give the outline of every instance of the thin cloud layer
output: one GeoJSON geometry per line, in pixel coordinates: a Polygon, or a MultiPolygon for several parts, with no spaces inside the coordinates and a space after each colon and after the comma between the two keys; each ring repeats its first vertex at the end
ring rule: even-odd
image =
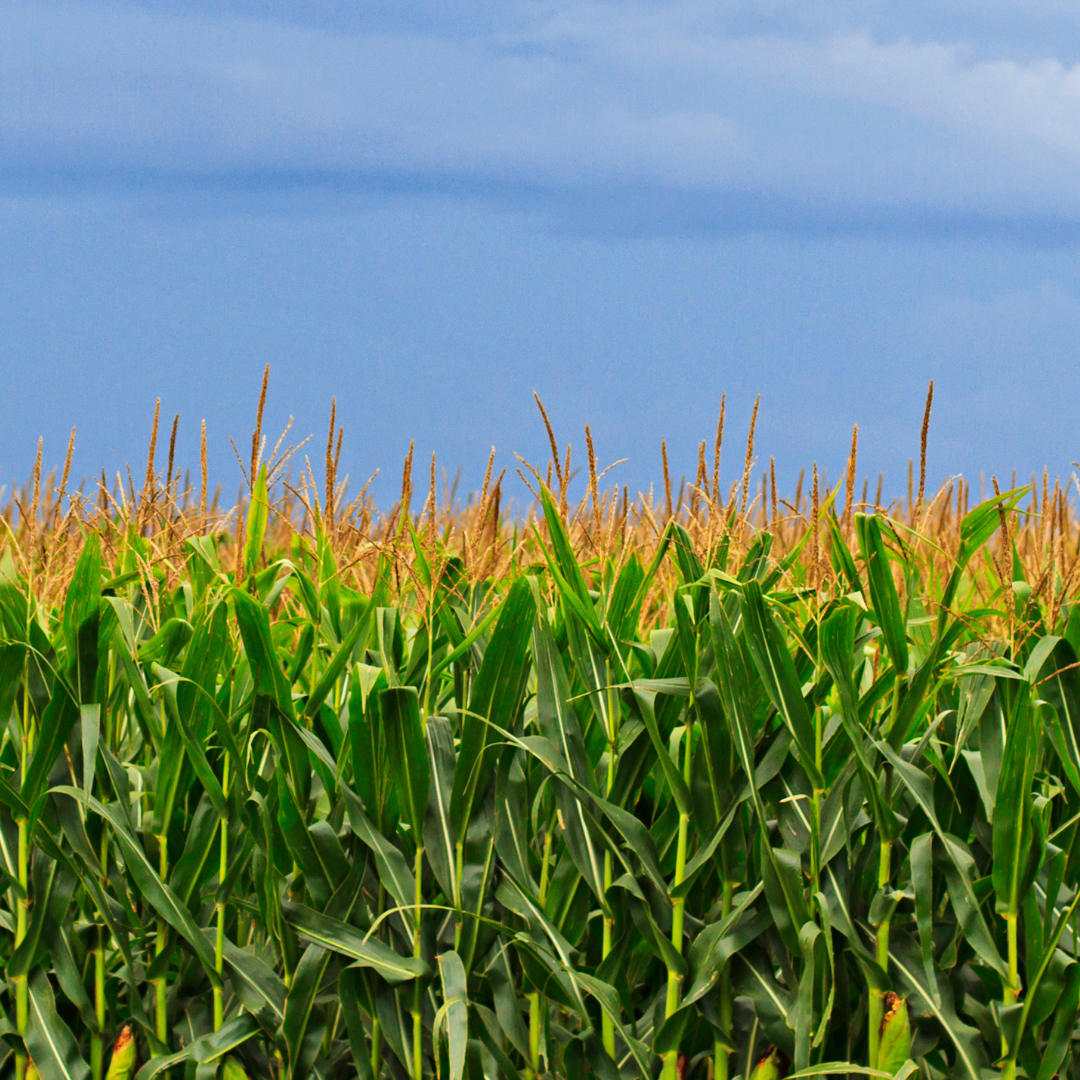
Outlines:
{"type": "Polygon", "coordinates": [[[57,185],[181,193],[275,193],[283,203],[388,190],[435,190],[493,199],[543,213],[560,227],[603,231],[793,229],[1003,232],[1018,238],[1073,240],[1080,217],[1080,65],[1070,54],[1076,26],[1063,4],[914,5],[904,19],[867,4],[705,4],[375,5],[347,18],[333,5],[253,5],[237,0],[228,7],[162,2],[137,5],[0,5],[0,178],[13,193],[57,185]],[[962,32],[976,18],[981,36],[962,32]]]}

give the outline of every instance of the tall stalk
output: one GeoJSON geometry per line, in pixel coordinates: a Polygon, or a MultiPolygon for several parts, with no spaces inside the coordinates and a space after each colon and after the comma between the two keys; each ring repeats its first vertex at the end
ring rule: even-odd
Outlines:
{"type": "MultiPolygon", "coordinates": [[[[1007,913],[1002,916],[1006,920],[1008,980],[1003,989],[1003,1002],[1006,1007],[1017,1004],[1020,990],[1018,937],[1018,920],[1015,913],[1007,913]]],[[[1003,1029],[1001,1036],[1001,1052],[1009,1058],[1002,1074],[1004,1080],[1010,1080],[1010,1076],[1015,1076],[1016,1062],[1016,1054],[1010,1052],[1008,1040],[1003,1029]]]]}
{"type": "MultiPolygon", "coordinates": [[[[870,985],[868,1000],[868,1060],[870,1067],[876,1068],[878,1062],[881,1024],[884,1017],[884,1002],[885,992],[870,985]]],[[[875,940],[875,958],[879,967],[887,974],[889,969],[889,956],[891,916],[886,916],[876,929],[875,940]]],[[[891,880],[891,859],[893,842],[881,837],[877,883],[879,892],[887,888],[891,880]]],[[[890,727],[897,722],[899,710],[900,692],[903,680],[898,674],[894,681],[889,714],[890,727]]],[[[882,795],[888,804],[890,786],[888,765],[883,770],[882,795]]]]}
{"type": "MultiPolygon", "coordinates": [[[[20,818],[18,826],[17,873],[22,893],[17,902],[16,918],[15,947],[19,948],[26,936],[29,901],[29,864],[28,821],[20,818]]],[[[29,685],[30,659],[28,654],[25,662],[23,684],[24,688],[21,736],[22,745],[21,780],[25,783],[33,748],[33,732],[29,685]]],[[[26,975],[14,977],[16,1001],[16,1024],[19,1035],[25,1037],[28,1019],[28,987],[26,975]]],[[[24,1080],[27,1069],[27,1057],[20,1050],[15,1053],[15,1080],[24,1080]]]]}
{"type": "MultiPolygon", "coordinates": [[[[91,1032],[91,1080],[102,1080],[104,1073],[104,1033],[106,1017],[105,980],[105,950],[108,938],[106,928],[99,913],[94,935],[93,959],[94,965],[94,1010],[96,1030],[91,1032]]],[[[112,701],[116,674],[116,653],[111,648],[108,657],[108,674],[105,701],[101,711],[103,745],[115,750],[115,721],[110,705],[112,701]]],[[[107,876],[109,849],[109,838],[108,827],[102,822],[99,849],[99,876],[104,886],[107,876]]]]}
{"type": "MultiPolygon", "coordinates": [[[[820,887],[821,857],[821,820],[823,791],[816,782],[813,786],[811,806],[811,836],[810,869],[811,895],[817,895],[820,887]]],[[[815,755],[815,766],[820,777],[823,767],[823,747],[822,710],[817,708],[814,713],[815,755]]]]}
{"type": "MultiPolygon", "coordinates": [[[[372,1017],[371,1042],[371,1051],[370,1058],[371,1070],[374,1080],[378,1080],[381,1068],[382,1034],[381,1025],[377,1012],[372,1017]]],[[[385,905],[386,891],[384,886],[380,883],[378,891],[378,910],[382,911],[385,905]]]]}
{"type": "Polygon", "coordinates": [[[103,1034],[105,1023],[105,983],[104,960],[105,941],[104,926],[99,923],[95,929],[95,945],[93,954],[94,964],[94,1007],[97,1030],[91,1033],[91,1072],[93,1080],[102,1080],[104,1065],[104,1041],[103,1034]]]}
{"type": "MultiPolygon", "coordinates": [[[[224,947],[226,912],[225,884],[228,873],[228,820],[223,820],[220,825],[219,888],[218,898],[216,903],[217,925],[215,948],[215,969],[219,979],[219,985],[213,988],[213,1022],[215,1031],[219,1030],[224,1022],[224,992],[222,979],[224,972],[224,947]]],[[[229,763],[227,753],[223,759],[222,786],[223,794],[227,800],[229,785],[229,763]]]]}
{"type": "MultiPolygon", "coordinates": [[[[685,876],[689,828],[689,813],[682,812],[679,816],[675,874],[673,884],[676,888],[683,883],[685,876]]],[[[686,897],[678,897],[673,902],[671,941],[676,953],[681,955],[682,951],[686,897]]],[[[669,967],[665,1007],[665,1019],[670,1018],[678,1009],[680,999],[682,976],[674,967],[669,967]]],[[[688,713],[684,741],[684,780],[689,788],[692,778],[692,749],[693,725],[688,713]]],[[[665,1052],[662,1076],[663,1080],[677,1080],[679,1050],[665,1052]]]]}
{"type": "MultiPolygon", "coordinates": [[[[160,1042],[167,1047],[168,1041],[167,998],[167,976],[163,973],[154,981],[155,995],[155,1033],[160,1042]]],[[[166,826],[159,837],[159,877],[163,883],[167,882],[169,869],[168,842],[168,830],[166,826]]],[[[163,917],[159,916],[156,921],[155,957],[160,957],[166,950],[168,943],[168,925],[163,917]]],[[[165,701],[163,695],[160,700],[160,724],[162,732],[166,730],[167,718],[165,701]]],[[[165,1072],[165,1080],[169,1080],[169,1074],[165,1072]]]]}
{"type": "MultiPolygon", "coordinates": [[[[27,834],[27,822],[21,819],[18,823],[18,880],[23,894],[18,898],[15,938],[15,947],[19,948],[26,936],[27,924],[29,877],[28,872],[29,854],[27,834]]],[[[28,1019],[28,986],[26,976],[22,975],[14,977],[16,995],[16,1026],[20,1036],[25,1036],[28,1019]]],[[[15,1072],[17,1080],[21,1080],[25,1075],[27,1067],[27,1057],[19,1051],[16,1055],[15,1072]]]]}
{"type": "MultiPolygon", "coordinates": [[[[167,977],[163,974],[154,980],[155,992],[155,1034],[163,1045],[168,1045],[167,999],[167,977]]],[[[166,950],[168,942],[168,925],[160,915],[156,921],[155,957],[160,957],[166,950]]],[[[159,874],[163,882],[167,880],[168,862],[167,837],[163,834],[159,839],[159,874]]],[[[165,1080],[168,1080],[169,1073],[165,1073],[165,1080]]]]}
{"type": "MultiPolygon", "coordinates": [[[[105,983],[105,949],[107,941],[106,927],[99,921],[96,927],[94,955],[94,1005],[97,1030],[91,1034],[91,1069],[93,1080],[101,1080],[104,1066],[104,1035],[106,1012],[105,983]]],[[[107,827],[103,823],[100,844],[99,868],[102,884],[107,880],[109,849],[109,836],[107,827]]]]}
{"type": "Polygon", "coordinates": [[[1006,1005],[1015,1004],[1018,999],[1020,991],[1018,935],[1018,920],[1015,914],[1006,914],[1007,944],[1008,982],[1004,990],[1004,1001],[1006,1005]]]}
{"type": "MultiPolygon", "coordinates": [[[[529,1020],[530,1066],[529,1075],[534,1079],[540,1075],[541,1046],[543,1025],[542,998],[538,990],[529,994],[529,1020]]],[[[549,820],[545,834],[541,868],[541,877],[539,887],[539,902],[542,909],[545,905],[548,891],[554,821],[554,816],[549,820]]]]}
{"type": "MultiPolygon", "coordinates": [[[[416,979],[415,983],[412,1013],[413,1033],[413,1047],[412,1054],[413,1080],[423,1080],[423,1057],[422,996],[421,979],[416,979]]],[[[421,932],[422,928],[422,882],[424,850],[422,844],[418,843],[415,858],[415,904],[413,957],[420,958],[422,954],[421,932]]]]}
{"type": "MultiPolygon", "coordinates": [[[[608,687],[604,692],[607,697],[607,712],[608,764],[606,782],[606,796],[610,802],[618,763],[617,752],[619,705],[618,693],[615,687],[617,676],[610,661],[607,666],[607,679],[608,687]]],[[[611,1057],[615,1058],[615,1029],[613,1019],[605,1012],[602,1016],[602,1039],[605,1050],[611,1057]]],[[[614,913],[603,915],[602,960],[607,960],[613,947],[614,913]]],[[[606,898],[613,882],[613,856],[609,849],[604,852],[604,889],[606,898]]]]}
{"type": "MultiPolygon", "coordinates": [[[[725,1032],[730,1034],[733,1016],[733,1000],[730,964],[730,960],[725,962],[720,977],[720,992],[719,1017],[721,1026],[725,1032]]],[[[714,1080],[728,1080],[729,1070],[729,1050],[719,1038],[714,1043],[714,1080]]],[[[722,899],[721,918],[726,919],[732,911],[733,884],[726,875],[722,885],[722,899]]]]}
{"type": "MultiPolygon", "coordinates": [[[[869,1063],[871,1068],[876,1068],[878,1057],[881,1025],[884,1014],[884,991],[871,986],[869,990],[868,1012],[869,1036],[869,1063]]],[[[890,918],[885,918],[878,927],[876,933],[876,962],[887,973],[889,964],[890,918]]],[[[879,857],[878,890],[884,889],[889,885],[891,874],[891,859],[892,841],[882,840],[879,857]]]]}

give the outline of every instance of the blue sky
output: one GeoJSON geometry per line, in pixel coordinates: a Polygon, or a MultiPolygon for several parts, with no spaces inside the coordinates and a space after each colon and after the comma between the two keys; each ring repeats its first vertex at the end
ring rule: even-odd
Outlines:
{"type": "Polygon", "coordinates": [[[936,380],[930,476],[1067,472],[1080,454],[1077,354],[1080,335],[1080,15],[1063,0],[914,3],[771,0],[669,3],[271,0],[0,4],[0,356],[8,399],[0,432],[2,478],[27,476],[39,434],[49,463],[61,461],[69,427],[78,426],[77,474],[142,462],[155,398],[181,418],[180,460],[196,464],[199,420],[207,419],[214,475],[230,489],[240,479],[227,438],[248,443],[262,365],[272,364],[269,423],[323,436],[333,394],[346,432],[343,462],[357,481],[381,468],[388,499],[408,443],[475,483],[493,443],[503,464],[544,453],[531,390],[541,392],[561,437],[583,451],[583,424],[591,423],[602,459],[629,458],[614,475],[635,488],[659,479],[659,439],[667,438],[674,471],[693,473],[698,440],[712,437],[722,391],[729,402],[725,476],[736,477],[753,397],[762,394],[757,451],[788,479],[813,459],[838,477],[854,422],[860,423],[863,466],[899,491],[916,444],[927,380],[936,380]]]}

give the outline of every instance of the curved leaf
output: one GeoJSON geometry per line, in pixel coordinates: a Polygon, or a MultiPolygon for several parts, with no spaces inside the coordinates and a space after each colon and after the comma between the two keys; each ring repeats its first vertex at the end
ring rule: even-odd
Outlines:
{"type": "Polygon", "coordinates": [[[368,938],[350,925],[320,914],[301,904],[287,902],[282,904],[282,911],[285,917],[301,936],[330,951],[337,952],[354,960],[358,966],[372,968],[390,983],[398,983],[429,975],[431,970],[421,958],[401,956],[376,938],[368,938]]]}

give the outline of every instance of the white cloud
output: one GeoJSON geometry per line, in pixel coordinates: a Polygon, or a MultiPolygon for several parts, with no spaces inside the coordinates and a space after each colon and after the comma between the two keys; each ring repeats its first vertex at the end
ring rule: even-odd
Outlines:
{"type": "Polygon", "coordinates": [[[437,35],[408,32],[337,33],[271,22],[92,5],[0,6],[0,170],[77,175],[105,170],[136,175],[394,174],[525,187],[626,187],[774,198],[792,205],[815,200],[868,213],[915,206],[933,214],[1080,216],[1080,67],[1048,54],[1036,59],[986,54],[975,45],[875,34],[855,26],[862,4],[846,8],[849,27],[823,29],[828,4],[804,10],[779,2],[763,10],[774,25],[766,32],[732,28],[748,19],[749,6],[571,4],[528,10],[514,29],[437,35]]]}

